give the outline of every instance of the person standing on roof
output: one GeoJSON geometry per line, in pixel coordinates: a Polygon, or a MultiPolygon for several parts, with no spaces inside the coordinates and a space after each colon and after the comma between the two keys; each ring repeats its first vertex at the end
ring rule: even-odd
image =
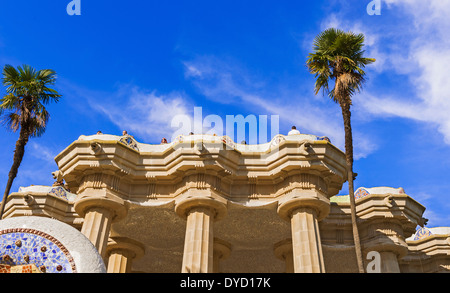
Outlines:
{"type": "Polygon", "coordinates": [[[291,131],[289,131],[288,135],[292,135],[299,134],[301,133],[296,129],[296,126],[292,126],[291,131]]]}

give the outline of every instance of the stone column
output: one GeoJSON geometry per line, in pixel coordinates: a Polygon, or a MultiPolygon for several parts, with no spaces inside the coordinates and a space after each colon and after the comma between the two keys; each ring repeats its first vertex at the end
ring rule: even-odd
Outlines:
{"type": "MultiPolygon", "coordinates": [[[[406,254],[402,252],[402,256],[399,257],[398,253],[390,249],[388,250],[380,250],[382,249],[386,249],[386,247],[383,248],[379,247],[373,247],[369,250],[365,250],[363,253],[363,256],[367,256],[370,251],[374,251],[379,253],[379,268],[378,268],[380,273],[401,273],[399,264],[398,259],[403,257],[406,254]]],[[[365,269],[367,269],[368,265],[371,260],[366,257],[365,262],[365,269]]]]}
{"type": "Polygon", "coordinates": [[[109,239],[108,244],[106,251],[106,255],[108,258],[107,273],[131,273],[132,261],[141,257],[144,255],[144,246],[140,243],[131,239],[123,237],[113,237],[109,239]]]}
{"type": "Polygon", "coordinates": [[[219,273],[220,271],[220,262],[228,258],[231,252],[231,244],[223,240],[216,238],[214,238],[213,251],[213,267],[214,265],[213,272],[215,273],[219,273]]]}
{"type": "Polygon", "coordinates": [[[124,202],[120,198],[107,196],[88,196],[83,193],[75,202],[74,207],[79,216],[83,217],[84,221],[82,226],[81,233],[85,235],[94,245],[102,256],[104,258],[112,222],[120,220],[126,216],[127,212],[124,202]]]}
{"type": "Polygon", "coordinates": [[[214,210],[207,207],[194,207],[189,210],[187,220],[184,251],[183,258],[183,267],[182,272],[184,273],[188,272],[195,273],[211,273],[213,268],[213,224],[214,210]]]}
{"type": "Polygon", "coordinates": [[[381,272],[384,273],[400,273],[400,270],[396,254],[392,252],[382,252],[380,253],[381,257],[381,272]]]}
{"type": "Polygon", "coordinates": [[[392,217],[389,222],[384,218],[378,219],[365,220],[367,221],[361,225],[361,239],[363,250],[363,257],[365,257],[366,266],[371,260],[366,258],[369,252],[378,252],[380,256],[380,273],[400,273],[399,259],[401,259],[408,254],[408,246],[404,238],[402,224],[392,217]]]}
{"type": "Polygon", "coordinates": [[[278,211],[279,215],[291,223],[293,261],[294,273],[324,273],[325,271],[318,221],[321,220],[328,215],[330,208],[329,203],[329,199],[319,192],[311,190],[293,192],[289,198],[285,198],[279,206],[278,211]]]}
{"type": "Polygon", "coordinates": [[[308,273],[321,273],[325,272],[321,246],[320,236],[318,228],[316,211],[314,209],[301,207],[294,210],[291,217],[291,225],[293,248],[293,259],[295,272],[308,273]]]}
{"type": "Polygon", "coordinates": [[[284,261],[285,261],[285,273],[294,273],[293,256],[293,250],[292,239],[286,239],[284,240],[279,242],[274,245],[274,252],[276,257],[284,261]]]}
{"type": "Polygon", "coordinates": [[[213,223],[224,216],[226,212],[226,207],[224,203],[211,198],[203,198],[190,197],[177,203],[175,210],[179,216],[187,219],[186,228],[185,240],[182,269],[182,273],[212,273],[214,268],[213,247],[213,223]]]}

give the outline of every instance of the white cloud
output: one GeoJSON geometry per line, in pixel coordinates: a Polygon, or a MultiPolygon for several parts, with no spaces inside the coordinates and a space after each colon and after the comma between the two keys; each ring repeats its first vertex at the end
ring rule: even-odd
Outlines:
{"type": "Polygon", "coordinates": [[[376,94],[365,102],[366,110],[372,113],[384,115],[391,115],[436,124],[446,143],[450,145],[450,101],[449,97],[450,89],[450,78],[448,74],[448,68],[450,68],[450,40],[447,35],[450,28],[450,6],[447,1],[386,0],[389,8],[409,16],[402,25],[402,31],[395,31],[403,36],[403,40],[407,40],[397,52],[387,54],[387,58],[394,69],[399,73],[408,75],[409,84],[414,90],[415,96],[387,96],[383,94],[375,98],[376,94]],[[409,31],[405,29],[409,23],[409,31]]]}
{"type": "Polygon", "coordinates": [[[333,14],[325,19],[322,23],[321,28],[336,27],[358,33],[363,33],[366,38],[365,43],[367,48],[366,55],[378,60],[369,67],[375,69],[371,76],[378,74],[395,73],[406,76],[403,83],[397,87],[410,87],[412,94],[408,95],[401,92],[397,94],[387,93],[385,87],[379,90],[374,88],[366,89],[362,92],[363,97],[356,102],[361,106],[361,110],[374,116],[391,116],[411,119],[436,125],[437,129],[443,136],[445,143],[450,144],[450,95],[450,78],[448,74],[448,68],[450,68],[450,40],[447,35],[450,30],[450,6],[448,1],[432,0],[428,1],[416,0],[384,0],[387,5],[384,9],[389,9],[392,16],[378,27],[366,25],[358,21],[346,21],[346,18],[339,14],[333,14]]]}
{"type": "Polygon", "coordinates": [[[442,187],[447,188],[447,184],[443,183],[444,186],[436,186],[438,185],[430,186],[422,186],[424,185],[416,186],[412,185],[409,189],[405,189],[406,194],[407,194],[426,208],[424,212],[423,217],[429,220],[427,225],[428,227],[447,226],[450,220],[450,216],[448,213],[448,209],[450,206],[446,197],[447,196],[439,196],[442,192],[442,187]]]}
{"type": "Polygon", "coordinates": [[[450,216],[446,212],[439,209],[440,208],[436,209],[435,204],[433,201],[434,197],[427,193],[421,193],[412,195],[413,198],[426,207],[426,208],[423,214],[424,218],[428,219],[427,227],[433,227],[448,226],[448,222],[450,221],[450,216]],[[431,205],[434,209],[429,209],[431,205]]]}
{"type": "Polygon", "coordinates": [[[185,97],[181,94],[175,92],[163,95],[159,95],[154,91],[148,92],[135,86],[122,86],[111,100],[117,102],[104,103],[100,103],[95,99],[89,99],[89,102],[93,108],[100,112],[109,118],[109,120],[123,130],[127,130],[129,134],[138,135],[144,139],[152,140],[164,137],[170,137],[175,130],[171,126],[171,122],[174,116],[179,115],[187,115],[189,111],[188,103],[185,97]]]}
{"type": "Polygon", "coordinates": [[[53,150],[46,146],[41,145],[36,142],[33,141],[29,143],[29,144],[32,150],[31,151],[32,156],[38,159],[45,161],[45,162],[55,164],[54,158],[56,157],[57,153],[53,150]]]}
{"type": "MultiPolygon", "coordinates": [[[[309,97],[300,96],[294,89],[290,90],[278,90],[282,87],[287,87],[287,85],[269,84],[271,82],[256,78],[250,73],[246,72],[244,68],[236,64],[232,65],[230,61],[224,62],[216,58],[204,57],[185,63],[188,74],[193,69],[201,74],[195,76],[187,74],[202,93],[209,99],[224,104],[234,104],[243,106],[254,111],[263,111],[270,114],[280,115],[280,120],[284,120],[290,124],[298,123],[298,126],[311,131],[323,133],[331,133],[336,132],[339,116],[334,117],[327,115],[326,110],[310,103],[307,99],[313,99],[313,94],[309,97]]],[[[236,115],[242,113],[233,113],[236,115]]]]}
{"type": "Polygon", "coordinates": [[[24,186],[29,186],[30,184],[39,185],[49,185],[53,184],[54,180],[51,174],[54,171],[58,169],[53,157],[57,156],[57,152],[50,147],[42,144],[32,140],[27,144],[24,158],[19,168],[17,176],[14,181],[10,192],[18,191],[19,187],[24,186]]]}
{"type": "Polygon", "coordinates": [[[354,156],[354,160],[365,158],[374,152],[378,149],[378,144],[367,135],[367,133],[363,133],[360,131],[353,131],[353,140],[354,156]]]}
{"type": "MultiPolygon", "coordinates": [[[[326,103],[319,103],[311,90],[311,94],[302,94],[302,90],[306,87],[312,88],[313,84],[299,81],[294,88],[288,84],[275,84],[270,81],[252,74],[232,60],[223,61],[213,57],[202,57],[188,62],[184,62],[186,74],[206,97],[219,103],[236,105],[236,109],[242,112],[242,107],[253,112],[259,111],[272,115],[279,115],[280,123],[288,127],[296,125],[300,132],[330,137],[334,145],[344,150],[344,134],[340,109],[338,105],[330,101],[326,103]]],[[[358,131],[354,131],[354,141],[355,159],[364,158],[377,149],[377,145],[372,142],[367,134],[364,135],[358,131]]],[[[241,113],[233,113],[236,115],[241,113]]]]}
{"type": "Polygon", "coordinates": [[[189,78],[190,77],[201,77],[202,73],[202,72],[193,65],[190,65],[186,63],[184,63],[184,64],[186,68],[185,72],[185,76],[189,78]]]}

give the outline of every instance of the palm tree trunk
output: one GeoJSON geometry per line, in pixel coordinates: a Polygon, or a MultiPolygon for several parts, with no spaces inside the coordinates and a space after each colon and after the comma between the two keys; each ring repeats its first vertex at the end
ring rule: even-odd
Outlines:
{"type": "Polygon", "coordinates": [[[356,213],[356,207],[354,193],[354,187],[353,182],[354,178],[353,169],[353,147],[352,134],[351,119],[350,102],[342,102],[341,105],[344,123],[345,137],[345,146],[346,158],[348,182],[350,203],[352,224],[353,235],[355,248],[358,267],[360,273],[364,273],[364,269],[363,265],[361,244],[359,236],[356,213]]]}
{"type": "Polygon", "coordinates": [[[13,163],[10,170],[3,198],[1,205],[0,212],[0,221],[3,217],[4,211],[6,205],[7,199],[9,194],[14,180],[17,175],[19,167],[22,161],[25,151],[25,146],[28,142],[29,136],[27,132],[22,125],[20,132],[19,137],[16,143],[13,159],[13,163]]]}

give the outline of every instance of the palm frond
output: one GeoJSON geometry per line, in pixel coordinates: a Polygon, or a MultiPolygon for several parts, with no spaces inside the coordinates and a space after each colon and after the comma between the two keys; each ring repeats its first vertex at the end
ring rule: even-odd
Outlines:
{"type": "Polygon", "coordinates": [[[11,110],[17,107],[20,102],[20,100],[18,97],[11,93],[9,93],[0,99],[0,112],[6,110],[11,110]]]}
{"type": "Polygon", "coordinates": [[[316,81],[315,88],[315,95],[322,89],[324,95],[326,94],[337,103],[343,99],[340,95],[346,95],[353,96],[355,92],[360,91],[362,86],[365,81],[364,77],[365,75],[364,69],[366,65],[373,63],[376,59],[364,57],[364,35],[351,32],[345,32],[339,29],[334,28],[330,28],[320,33],[314,40],[313,45],[313,52],[308,55],[307,64],[310,73],[315,74],[316,81]],[[334,88],[330,90],[329,84],[332,81],[336,82],[334,88]]]}
{"type": "Polygon", "coordinates": [[[6,88],[7,95],[0,99],[0,113],[3,122],[10,130],[15,131],[21,127],[25,127],[30,136],[39,136],[43,134],[49,118],[49,114],[44,106],[51,102],[58,102],[61,95],[54,89],[49,86],[56,82],[56,72],[50,69],[37,70],[28,65],[17,66],[17,69],[10,65],[5,65],[3,69],[3,74],[2,81],[6,88]]]}
{"type": "Polygon", "coordinates": [[[15,112],[9,112],[8,114],[2,115],[1,120],[2,124],[7,128],[5,129],[12,131],[12,132],[16,132],[20,127],[21,123],[20,122],[20,115],[15,112]]]}

